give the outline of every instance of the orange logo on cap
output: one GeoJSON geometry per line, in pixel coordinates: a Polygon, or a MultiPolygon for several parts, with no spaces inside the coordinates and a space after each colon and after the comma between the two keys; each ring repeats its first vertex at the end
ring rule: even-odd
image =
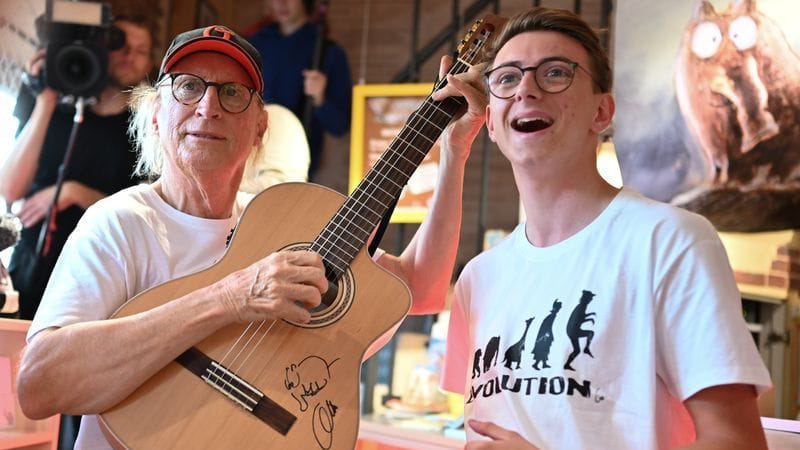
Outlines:
{"type": "Polygon", "coordinates": [[[213,36],[216,37],[220,37],[226,40],[231,40],[231,31],[223,27],[217,26],[210,26],[205,28],[203,32],[203,37],[209,37],[213,36]]]}

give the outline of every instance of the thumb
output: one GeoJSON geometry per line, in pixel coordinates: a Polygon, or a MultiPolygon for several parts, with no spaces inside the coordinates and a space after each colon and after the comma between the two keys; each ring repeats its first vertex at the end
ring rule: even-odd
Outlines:
{"type": "Polygon", "coordinates": [[[492,439],[493,440],[497,440],[501,438],[504,431],[506,430],[492,422],[485,421],[481,421],[470,419],[468,422],[469,426],[478,434],[492,439]]]}

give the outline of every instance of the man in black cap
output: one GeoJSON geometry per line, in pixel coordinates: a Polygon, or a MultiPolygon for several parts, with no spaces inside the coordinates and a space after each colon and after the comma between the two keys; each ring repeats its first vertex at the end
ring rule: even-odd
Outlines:
{"type": "MultiPolygon", "coordinates": [[[[101,201],[89,209],[66,244],[28,334],[28,345],[19,368],[18,397],[24,414],[36,419],[56,413],[84,414],[77,448],[109,448],[95,416],[119,403],[171,361],[222,328],[236,323],[288,321],[303,327],[312,317],[309,310],[319,305],[328,285],[321,255],[312,251],[277,251],[248,264],[224,259],[233,230],[251,197],[236,191],[243,176],[249,176],[249,168],[267,127],[267,114],[261,104],[262,64],[258,52],[234,32],[220,25],[189,31],[176,37],[167,51],[155,86],[139,88],[134,94],[132,127],[140,148],[137,172],[157,179],[153,184],[131,187],[101,201]],[[119,307],[145,290],[177,278],[212,273],[224,264],[233,268],[212,280],[162,295],[163,290],[151,290],[167,298],[125,317],[112,316],[119,307]]],[[[421,313],[442,308],[456,253],[464,168],[470,147],[461,140],[449,142],[449,130],[444,135],[442,168],[433,206],[418,235],[400,257],[378,253],[377,262],[405,279],[415,299],[412,311],[421,313]]],[[[474,105],[450,127],[476,133],[484,121],[478,77],[469,76],[470,84],[455,78],[450,83],[474,105]]],[[[232,242],[232,249],[238,249],[239,235],[232,242]]]]}

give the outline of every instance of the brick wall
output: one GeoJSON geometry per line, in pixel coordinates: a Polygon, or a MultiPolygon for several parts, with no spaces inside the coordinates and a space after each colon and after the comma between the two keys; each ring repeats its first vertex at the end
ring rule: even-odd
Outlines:
{"type": "Polygon", "coordinates": [[[754,286],[776,288],[787,292],[787,298],[790,292],[795,292],[800,291],[800,248],[792,247],[790,243],[775,248],[774,256],[768,269],[764,271],[748,270],[736,269],[736,260],[732,262],[737,283],[754,286]]]}

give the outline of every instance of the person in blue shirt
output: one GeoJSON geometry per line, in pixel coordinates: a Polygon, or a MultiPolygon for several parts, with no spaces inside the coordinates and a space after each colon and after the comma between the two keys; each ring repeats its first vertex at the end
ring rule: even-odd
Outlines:
{"type": "Polygon", "coordinates": [[[303,121],[307,101],[312,102],[311,125],[305,124],[311,155],[309,170],[309,180],[313,181],[321,164],[325,132],[341,137],[349,131],[351,110],[352,84],[348,61],[343,48],[326,37],[323,38],[323,48],[319,70],[311,70],[319,28],[311,19],[314,5],[314,0],[267,0],[270,21],[249,36],[249,40],[259,52],[264,61],[268,61],[263,74],[265,88],[263,97],[266,102],[280,104],[290,109],[303,121]]]}

